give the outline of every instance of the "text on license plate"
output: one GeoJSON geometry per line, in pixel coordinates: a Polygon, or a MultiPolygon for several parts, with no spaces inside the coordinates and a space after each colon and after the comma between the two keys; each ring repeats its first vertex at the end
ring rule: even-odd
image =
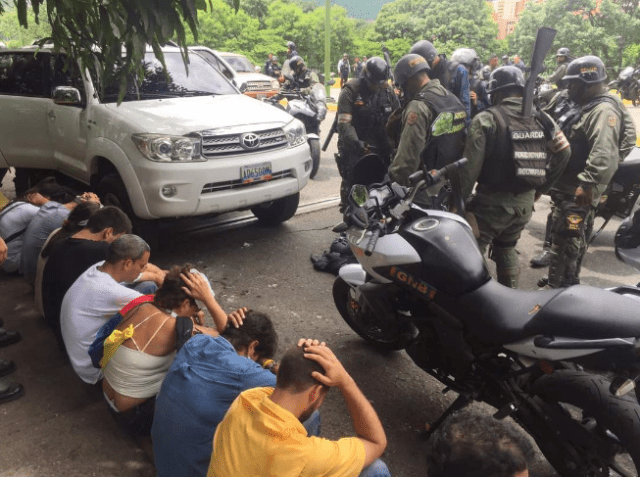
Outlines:
{"type": "Polygon", "coordinates": [[[250,166],[245,166],[241,168],[241,177],[242,183],[248,183],[256,181],[267,180],[272,179],[272,164],[269,162],[250,166]]]}

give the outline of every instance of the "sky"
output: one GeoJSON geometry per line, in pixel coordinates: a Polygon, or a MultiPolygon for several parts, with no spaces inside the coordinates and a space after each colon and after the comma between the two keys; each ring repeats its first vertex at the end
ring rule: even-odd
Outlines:
{"type": "MultiPolygon", "coordinates": [[[[349,18],[350,17],[367,20],[374,20],[378,14],[381,8],[384,4],[392,2],[394,0],[332,0],[331,4],[337,4],[347,9],[349,18]]],[[[323,0],[316,0],[317,3],[324,4],[323,0]]]]}

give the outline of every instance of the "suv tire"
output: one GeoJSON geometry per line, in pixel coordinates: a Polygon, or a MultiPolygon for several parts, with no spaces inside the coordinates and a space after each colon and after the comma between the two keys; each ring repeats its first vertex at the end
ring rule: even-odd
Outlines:
{"type": "Polygon", "coordinates": [[[298,191],[298,193],[256,206],[251,209],[252,213],[256,216],[261,224],[268,226],[275,226],[292,218],[297,210],[299,204],[300,194],[298,191]]]}

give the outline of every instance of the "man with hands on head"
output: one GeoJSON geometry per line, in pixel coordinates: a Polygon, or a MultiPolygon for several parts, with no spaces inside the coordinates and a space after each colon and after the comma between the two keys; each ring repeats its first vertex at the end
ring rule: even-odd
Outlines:
{"type": "Polygon", "coordinates": [[[235,400],[215,433],[212,457],[208,473],[208,477],[274,475],[283,476],[359,476],[364,477],[391,476],[386,466],[379,458],[385,450],[387,442],[384,430],[375,410],[331,350],[317,340],[301,339],[296,347],[290,348],[281,360],[275,389],[267,387],[247,390],[235,400]],[[357,436],[332,441],[308,434],[302,423],[320,408],[331,387],[339,389],[344,400],[357,436]]]}

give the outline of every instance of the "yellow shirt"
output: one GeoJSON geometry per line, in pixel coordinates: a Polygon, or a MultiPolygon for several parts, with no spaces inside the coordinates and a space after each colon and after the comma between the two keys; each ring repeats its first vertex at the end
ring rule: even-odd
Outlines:
{"type": "Polygon", "coordinates": [[[214,438],[213,452],[208,472],[208,477],[335,477],[357,477],[362,470],[365,458],[364,444],[357,438],[345,438],[335,441],[314,437],[308,437],[305,428],[293,414],[270,400],[274,388],[254,388],[244,392],[233,402],[224,419],[218,426],[214,438]]]}

